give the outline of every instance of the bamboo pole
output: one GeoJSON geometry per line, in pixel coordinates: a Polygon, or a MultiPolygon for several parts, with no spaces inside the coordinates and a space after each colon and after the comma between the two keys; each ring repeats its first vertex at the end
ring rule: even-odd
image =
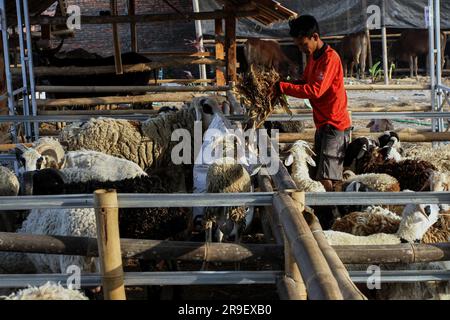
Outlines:
{"type": "MultiPolygon", "coordinates": [[[[289,244],[283,230],[282,226],[279,221],[278,216],[274,214],[272,208],[268,207],[263,207],[263,227],[265,235],[269,233],[273,234],[277,244],[284,245],[285,255],[285,276],[277,280],[277,290],[281,300],[306,300],[307,296],[306,287],[294,258],[293,258],[289,244]],[[270,230],[264,228],[268,223],[270,230]]],[[[267,192],[273,192],[272,184],[265,168],[262,168],[259,173],[258,178],[258,183],[262,191],[267,192]]]]}
{"type": "Polygon", "coordinates": [[[366,300],[366,297],[363,295],[352,281],[349,274],[347,270],[335,251],[329,244],[325,236],[321,227],[320,223],[315,215],[311,213],[307,213],[308,216],[305,216],[306,220],[309,221],[309,225],[314,237],[316,240],[330,267],[339,285],[341,291],[345,300],[366,300]]]}
{"type": "Polygon", "coordinates": [[[141,55],[153,57],[154,56],[177,56],[196,57],[209,57],[213,56],[211,52],[192,52],[172,51],[139,51],[140,56],[141,55]]]}
{"type": "MultiPolygon", "coordinates": [[[[401,141],[404,142],[415,142],[420,143],[438,141],[450,141],[450,132],[421,132],[413,133],[397,132],[401,141]]],[[[279,143],[291,143],[295,142],[299,140],[304,140],[308,142],[314,142],[314,136],[312,132],[309,131],[304,133],[280,133],[279,138],[279,143]]],[[[355,131],[351,134],[353,139],[360,137],[371,137],[375,138],[379,137],[383,133],[377,133],[361,132],[355,131]]]]}
{"type": "MultiPolygon", "coordinates": [[[[135,259],[159,261],[162,260],[173,260],[195,262],[203,262],[207,250],[208,256],[208,260],[214,262],[256,262],[281,263],[283,259],[283,247],[275,244],[245,244],[223,243],[212,243],[207,245],[203,242],[168,241],[154,240],[130,239],[121,239],[121,254],[124,259],[135,259]]],[[[0,232],[0,251],[11,252],[20,252],[50,254],[77,255],[91,257],[99,257],[97,239],[93,238],[64,236],[37,235],[0,232]]]]}
{"type": "Polygon", "coordinates": [[[76,93],[106,93],[129,92],[209,92],[207,91],[216,92],[226,91],[230,88],[227,86],[175,86],[171,87],[167,86],[60,86],[42,85],[40,86],[36,86],[36,91],[50,93],[63,93],[67,92],[76,93]]]}
{"type": "MultiPolygon", "coordinates": [[[[189,57],[172,57],[172,58],[164,60],[152,62],[129,65],[123,65],[123,73],[143,72],[152,71],[156,69],[170,67],[175,67],[194,64],[221,65],[224,65],[224,62],[209,58],[189,57]]],[[[103,66],[77,67],[73,66],[61,67],[38,67],[32,68],[36,76],[59,76],[63,75],[68,76],[91,75],[111,74],[115,74],[116,70],[115,65],[103,66]]],[[[12,68],[10,72],[14,75],[21,75],[21,68],[12,68]]]]}
{"type": "Polygon", "coordinates": [[[275,210],[278,214],[288,240],[291,245],[291,250],[296,262],[300,267],[301,275],[305,282],[309,298],[313,300],[342,300],[343,296],[339,289],[338,283],[334,277],[330,268],[327,263],[304,218],[302,213],[289,195],[280,193],[274,195],[273,203],[275,210]]]}
{"type": "MultiPolygon", "coordinates": [[[[218,60],[224,60],[225,58],[224,43],[224,39],[223,20],[221,19],[216,19],[215,22],[215,42],[216,40],[215,49],[215,58],[218,60]]],[[[221,66],[216,66],[216,84],[219,86],[225,85],[226,83],[225,75],[223,70],[221,66]]]]}
{"type": "Polygon", "coordinates": [[[233,9],[229,3],[225,7],[225,11],[231,13],[225,20],[225,42],[227,73],[227,80],[235,82],[237,81],[237,55],[236,32],[236,18],[233,14],[233,9]]]}
{"type": "Polygon", "coordinates": [[[27,147],[31,147],[32,145],[32,143],[24,143],[22,144],[0,144],[0,152],[6,152],[15,149],[17,146],[22,145],[27,147]]]}
{"type": "Polygon", "coordinates": [[[345,85],[345,89],[348,91],[355,90],[387,90],[391,91],[410,90],[431,90],[431,86],[429,85],[403,85],[391,84],[393,85],[385,84],[381,85],[373,84],[353,84],[351,85],[345,85]]]}
{"type": "Polygon", "coordinates": [[[64,107],[77,105],[78,106],[91,106],[113,104],[126,104],[124,103],[134,104],[154,102],[186,102],[191,100],[196,97],[205,95],[201,93],[157,93],[153,94],[134,96],[113,96],[103,97],[81,98],[54,99],[36,100],[38,107],[64,107]]]}
{"type": "MultiPolygon", "coordinates": [[[[115,73],[118,75],[123,74],[123,69],[121,53],[120,42],[120,38],[118,30],[118,26],[116,22],[112,24],[113,38],[114,53],[115,67],[115,73]]],[[[111,12],[112,16],[117,16],[118,14],[117,4],[117,0],[110,0],[110,4],[111,12]]]]}
{"type": "Polygon", "coordinates": [[[126,300],[124,281],[124,277],[121,254],[119,229],[118,218],[118,204],[116,190],[98,190],[94,192],[94,199],[98,239],[97,237],[104,295],[105,300],[126,300]]]}
{"type": "MultiPolygon", "coordinates": [[[[138,52],[138,40],[137,33],[136,22],[131,22],[130,25],[131,46],[131,50],[134,52],[138,52]]],[[[131,16],[135,16],[136,12],[136,0],[128,0],[128,14],[131,16]]]]}
{"type": "Polygon", "coordinates": [[[158,110],[140,109],[131,109],[127,110],[74,110],[52,111],[38,111],[38,115],[92,115],[99,116],[120,115],[126,115],[143,114],[156,115],[158,112],[158,110]]]}
{"type": "MultiPolygon", "coordinates": [[[[211,243],[207,249],[205,243],[133,239],[121,239],[121,254],[124,259],[136,259],[160,261],[164,259],[171,260],[203,262],[206,250],[208,250],[208,260],[215,262],[242,262],[265,261],[273,263],[281,263],[284,258],[284,251],[283,244],[253,244],[211,243]]],[[[450,261],[450,243],[424,244],[412,244],[408,244],[368,246],[364,245],[332,246],[343,263],[348,264],[368,265],[373,264],[404,264],[446,261],[450,261]]],[[[40,235],[0,232],[0,252],[17,252],[47,254],[72,255],[91,257],[98,257],[98,246],[96,238],[40,235]]]]}
{"type": "MultiPolygon", "coordinates": [[[[85,15],[81,16],[81,25],[90,24],[100,24],[123,23],[143,23],[156,22],[179,21],[208,20],[223,19],[229,17],[230,15],[238,18],[243,17],[251,17],[256,15],[260,12],[257,10],[240,10],[229,12],[220,11],[202,12],[196,13],[192,12],[180,14],[180,13],[155,14],[139,15],[129,16],[131,15],[109,16],[87,16],[85,15]]],[[[66,17],[48,16],[39,15],[41,16],[36,16],[30,17],[30,23],[34,25],[57,24],[64,25],[68,22],[66,17]]]]}
{"type": "Polygon", "coordinates": [[[184,83],[188,84],[193,83],[202,83],[206,82],[208,83],[212,83],[216,80],[212,79],[206,79],[202,80],[196,79],[163,79],[161,80],[157,79],[155,83],[155,80],[153,79],[149,81],[149,84],[168,83],[180,83],[180,84],[184,83]]]}

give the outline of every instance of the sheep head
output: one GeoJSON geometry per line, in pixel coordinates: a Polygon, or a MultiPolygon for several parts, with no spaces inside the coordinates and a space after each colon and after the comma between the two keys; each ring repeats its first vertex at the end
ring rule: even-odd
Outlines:
{"type": "Polygon", "coordinates": [[[22,164],[24,172],[38,170],[46,168],[53,168],[58,169],[62,167],[65,152],[59,141],[49,138],[42,138],[36,142],[34,148],[30,148],[20,145],[15,149],[16,153],[16,157],[18,161],[22,164]]]}
{"type": "Polygon", "coordinates": [[[424,235],[431,226],[438,221],[439,215],[440,210],[438,205],[418,204],[408,204],[405,208],[402,214],[402,220],[399,227],[398,233],[397,233],[400,238],[412,243],[420,241],[424,235]]]}
{"type": "Polygon", "coordinates": [[[316,156],[315,152],[313,151],[307,142],[300,140],[296,142],[295,142],[290,149],[289,152],[290,153],[288,157],[285,161],[285,165],[287,166],[291,166],[294,162],[294,160],[304,162],[309,164],[315,168],[316,164],[312,157],[312,156],[316,156]]]}

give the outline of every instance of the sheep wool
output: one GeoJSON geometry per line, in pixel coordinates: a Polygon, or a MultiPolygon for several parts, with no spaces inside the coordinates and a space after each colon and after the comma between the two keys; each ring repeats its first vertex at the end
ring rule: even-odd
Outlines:
{"type": "Polygon", "coordinates": [[[369,188],[376,191],[381,192],[400,192],[400,186],[398,180],[391,176],[386,174],[363,174],[356,176],[350,178],[345,181],[345,184],[349,184],[353,182],[357,182],[361,183],[365,185],[369,188]]]}
{"type": "MultiPolygon", "coordinates": [[[[247,171],[241,164],[237,164],[235,160],[225,158],[217,162],[210,165],[207,174],[207,193],[228,193],[251,192],[251,178],[247,171]]],[[[242,225],[245,220],[246,210],[244,206],[226,208],[231,221],[243,227],[246,225],[242,225]]],[[[221,214],[223,208],[208,207],[206,211],[204,220],[216,223],[221,219],[226,220],[221,214]]],[[[232,230],[233,226],[229,225],[225,221],[221,221],[220,225],[222,230],[227,226],[227,230],[223,230],[221,231],[226,234],[230,234],[232,230]]]]}
{"type": "Polygon", "coordinates": [[[133,162],[128,160],[119,158],[99,152],[93,151],[82,150],[68,152],[65,157],[65,163],[63,171],[66,175],[70,176],[69,181],[78,182],[85,182],[91,180],[105,181],[110,180],[117,181],[147,175],[140,166],[133,162]],[[94,176],[87,175],[87,172],[91,172],[94,176]],[[83,173],[79,171],[85,169],[83,173]]]}
{"type": "Polygon", "coordinates": [[[143,169],[149,166],[153,163],[153,140],[142,135],[140,125],[132,121],[101,118],[92,119],[85,123],[75,123],[64,128],[61,133],[59,138],[62,144],[66,145],[69,151],[86,149],[101,152],[132,161],[136,163],[143,169]]]}
{"type": "Polygon", "coordinates": [[[39,287],[30,287],[11,294],[8,296],[0,297],[0,299],[9,300],[88,300],[88,298],[82,293],[80,291],[69,288],[64,288],[62,285],[51,282],[47,282],[47,283],[39,287]]]}
{"type": "Polygon", "coordinates": [[[354,212],[344,217],[337,219],[333,225],[331,230],[343,232],[358,236],[367,236],[379,233],[391,234],[395,234],[398,230],[401,219],[400,217],[386,209],[375,206],[367,208],[364,212],[354,212]]]}
{"type": "Polygon", "coordinates": [[[0,196],[15,196],[19,193],[20,185],[20,184],[17,177],[16,176],[11,170],[6,167],[0,166],[0,196]]]}
{"type": "Polygon", "coordinates": [[[403,144],[403,156],[405,159],[418,160],[423,160],[427,161],[431,163],[440,171],[445,173],[450,174],[450,145],[448,144],[438,146],[434,148],[431,144],[403,144]]]}

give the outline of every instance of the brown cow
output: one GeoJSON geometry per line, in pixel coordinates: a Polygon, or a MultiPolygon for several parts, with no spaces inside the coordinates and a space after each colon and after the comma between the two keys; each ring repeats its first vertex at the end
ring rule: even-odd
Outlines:
{"type": "MultiPolygon", "coordinates": [[[[418,56],[428,55],[429,51],[429,31],[426,29],[407,29],[402,32],[400,37],[397,41],[393,43],[389,51],[389,61],[394,62],[394,61],[409,62],[410,66],[410,77],[418,76],[418,56]]],[[[441,32],[441,47],[442,53],[445,52],[447,38],[445,34],[441,32]]],[[[444,53],[442,56],[441,66],[444,65],[444,53]]]]}
{"type": "Polygon", "coordinates": [[[348,73],[348,64],[350,61],[350,77],[354,76],[353,75],[353,71],[354,67],[359,68],[359,74],[361,78],[364,78],[368,53],[368,40],[367,36],[365,32],[358,32],[345,36],[340,43],[338,49],[343,65],[344,72],[344,76],[347,77],[348,73]]]}
{"type": "Polygon", "coordinates": [[[292,77],[298,77],[299,73],[299,66],[285,55],[279,44],[276,40],[264,40],[256,38],[249,38],[245,44],[244,52],[246,60],[249,66],[253,64],[264,66],[269,68],[273,67],[280,74],[286,78],[289,74],[292,77]]]}

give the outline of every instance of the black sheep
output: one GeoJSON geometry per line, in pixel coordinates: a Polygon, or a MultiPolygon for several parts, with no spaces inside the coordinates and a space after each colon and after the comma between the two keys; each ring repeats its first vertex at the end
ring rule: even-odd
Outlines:
{"type": "MultiPolygon", "coordinates": [[[[187,230],[191,219],[188,209],[180,208],[121,208],[119,211],[119,222],[120,234],[122,238],[132,238],[162,240],[169,238],[176,238],[183,232],[187,230]]],[[[64,178],[61,172],[55,169],[45,169],[33,172],[33,194],[38,195],[63,194],[88,194],[100,189],[114,189],[119,193],[171,193],[163,185],[160,178],[156,176],[144,176],[118,181],[108,181],[104,182],[96,181],[91,181],[83,183],[64,183],[64,178]]]]}

